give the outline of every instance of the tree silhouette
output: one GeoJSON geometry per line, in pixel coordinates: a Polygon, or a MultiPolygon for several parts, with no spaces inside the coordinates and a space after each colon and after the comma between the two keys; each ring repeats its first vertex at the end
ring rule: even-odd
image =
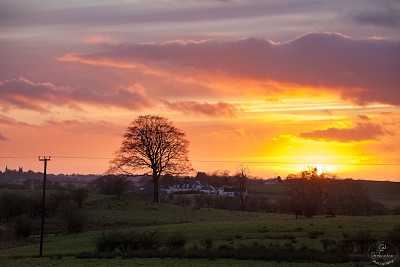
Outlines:
{"type": "Polygon", "coordinates": [[[102,192],[102,193],[110,195],[114,195],[116,196],[118,200],[120,200],[123,193],[127,190],[128,190],[130,184],[130,180],[126,176],[122,175],[115,175],[109,174],[98,178],[94,182],[97,188],[98,187],[102,192]]]}
{"type": "Polygon", "coordinates": [[[287,193],[290,199],[290,208],[295,214],[297,219],[297,215],[304,215],[307,217],[311,217],[321,211],[322,208],[325,207],[330,191],[332,183],[336,178],[336,175],[326,172],[319,173],[317,168],[309,166],[307,170],[302,171],[297,174],[290,174],[287,178],[287,193]]]}
{"type": "Polygon", "coordinates": [[[172,175],[180,175],[192,169],[188,157],[188,149],[189,143],[185,136],[184,132],[176,128],[171,121],[164,117],[149,115],[140,116],[134,121],[130,125],[127,129],[120,149],[117,151],[115,159],[111,163],[111,171],[122,172],[126,174],[136,174],[140,171],[146,171],[151,170],[152,174],[154,197],[154,202],[159,202],[159,179],[161,175],[171,174],[172,175]]]}
{"type": "Polygon", "coordinates": [[[246,198],[246,183],[248,179],[249,169],[242,164],[238,164],[236,168],[237,169],[236,176],[238,184],[239,193],[239,197],[241,206],[241,210],[243,211],[245,210],[246,198]]]}

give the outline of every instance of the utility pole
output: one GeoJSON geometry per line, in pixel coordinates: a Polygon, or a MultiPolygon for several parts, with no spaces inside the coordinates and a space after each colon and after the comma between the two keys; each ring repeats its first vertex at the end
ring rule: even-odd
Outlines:
{"type": "Polygon", "coordinates": [[[43,185],[42,204],[41,224],[40,239],[40,252],[39,256],[42,257],[43,253],[43,239],[44,231],[45,213],[45,200],[46,182],[46,177],[47,165],[47,161],[50,161],[50,157],[48,157],[44,156],[43,158],[39,157],[39,161],[43,161],[44,163],[44,170],[43,185]]]}

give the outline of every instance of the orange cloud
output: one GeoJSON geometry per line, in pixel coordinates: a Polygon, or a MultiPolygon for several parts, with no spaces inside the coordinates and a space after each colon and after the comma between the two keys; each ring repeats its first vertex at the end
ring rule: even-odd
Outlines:
{"type": "MultiPolygon", "coordinates": [[[[195,76],[207,74],[216,77],[227,77],[233,79],[242,79],[263,85],[267,81],[274,81],[278,84],[289,84],[294,92],[299,89],[328,90],[361,105],[377,102],[395,105],[400,105],[400,92],[398,88],[398,68],[400,45],[400,41],[379,39],[368,39],[358,40],[336,33],[309,33],[291,41],[283,43],[276,43],[262,39],[252,38],[228,42],[205,41],[197,42],[167,42],[160,44],[140,44],[122,45],[109,47],[107,51],[88,54],[73,54],[74,59],[84,63],[124,67],[143,66],[149,70],[158,70],[163,75],[181,76],[203,82],[195,76]]],[[[264,87],[265,93],[278,90],[274,86],[264,87]]],[[[60,58],[66,61],[72,54],[70,54],[60,58]]],[[[247,90],[252,88],[241,88],[247,90]]]]}
{"type": "Polygon", "coordinates": [[[108,44],[113,45],[111,44],[115,44],[119,43],[115,40],[109,37],[104,36],[97,34],[90,34],[84,37],[86,38],[83,39],[83,43],[90,44],[108,44]]]}
{"type": "Polygon", "coordinates": [[[84,86],[70,87],[58,87],[51,83],[36,83],[23,78],[8,80],[0,83],[0,107],[6,109],[15,108],[33,110],[43,112],[47,112],[49,106],[66,106],[72,108],[79,109],[79,104],[86,104],[98,106],[104,106],[119,107],[127,109],[138,110],[153,106],[152,101],[146,96],[142,87],[137,84],[128,88],[121,88],[111,93],[99,93],[92,89],[84,86]]]}
{"type": "Polygon", "coordinates": [[[234,105],[222,102],[223,101],[217,102],[219,103],[211,104],[206,102],[190,101],[178,101],[174,102],[162,101],[165,106],[172,110],[178,111],[187,114],[187,113],[191,114],[211,116],[233,117],[236,116],[236,109],[234,105]]]}
{"type": "Polygon", "coordinates": [[[375,140],[384,135],[391,134],[380,125],[373,123],[356,123],[356,126],[352,128],[338,128],[332,127],[327,129],[319,130],[313,130],[315,131],[301,133],[300,136],[305,139],[312,139],[322,141],[335,141],[347,143],[348,142],[357,142],[371,140],[375,140]]]}

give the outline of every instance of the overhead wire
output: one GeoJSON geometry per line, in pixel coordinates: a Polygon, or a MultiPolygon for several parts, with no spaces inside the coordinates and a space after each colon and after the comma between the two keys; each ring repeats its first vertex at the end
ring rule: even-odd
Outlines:
{"type": "MultiPolygon", "coordinates": [[[[253,164],[276,165],[302,165],[307,164],[314,165],[312,164],[325,165],[333,165],[356,166],[395,166],[400,165],[400,163],[348,163],[326,162],[316,162],[312,163],[308,162],[290,162],[268,161],[250,161],[218,160],[209,160],[193,159],[192,162],[207,163],[236,163],[253,164]]],[[[69,156],[55,155],[50,158],[69,159],[79,159],[100,160],[110,160],[114,159],[110,157],[105,157],[83,156],[69,156]]],[[[37,158],[40,156],[0,156],[0,159],[37,158]]]]}

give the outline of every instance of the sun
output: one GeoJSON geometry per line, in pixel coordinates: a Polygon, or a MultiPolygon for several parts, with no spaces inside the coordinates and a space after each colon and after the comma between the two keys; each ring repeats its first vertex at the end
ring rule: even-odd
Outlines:
{"type": "Polygon", "coordinates": [[[300,167],[300,171],[308,170],[310,168],[317,168],[317,174],[320,175],[324,173],[331,173],[335,172],[336,169],[334,165],[330,164],[308,164],[300,167]]]}

